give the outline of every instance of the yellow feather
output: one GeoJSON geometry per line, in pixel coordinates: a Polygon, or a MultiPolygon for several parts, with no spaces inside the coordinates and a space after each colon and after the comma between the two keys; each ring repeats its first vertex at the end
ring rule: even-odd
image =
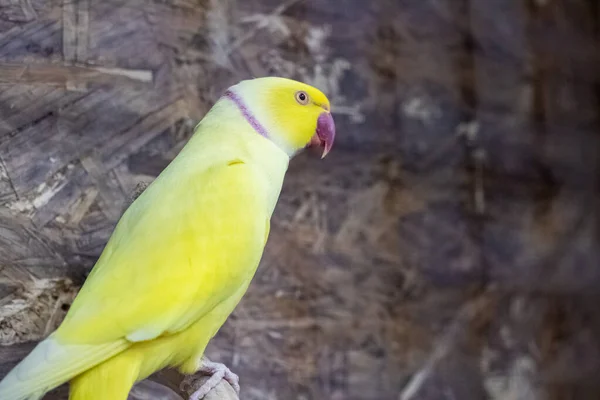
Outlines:
{"type": "MultiPolygon", "coordinates": [[[[0,400],[19,400],[36,397],[66,381],[71,380],[71,400],[124,399],[134,383],[167,366],[179,367],[182,372],[191,373],[197,369],[208,341],[213,337],[243,296],[258,266],[269,231],[270,218],[279,195],[290,154],[276,143],[284,142],[303,147],[314,133],[317,116],[323,111],[320,105],[311,111],[282,108],[279,120],[291,126],[279,126],[268,122],[264,125],[280,136],[269,139],[258,134],[240,107],[224,96],[211,110],[197,127],[195,134],[177,157],[126,211],[61,325],[54,334],[40,345],[0,383],[0,400]]],[[[306,85],[291,81],[266,78],[237,88],[242,92],[261,85],[284,85],[291,99],[297,88],[305,89],[306,85]]],[[[282,96],[283,91],[272,89],[273,96],[282,96]]]]}
{"type": "Polygon", "coordinates": [[[121,352],[131,345],[123,339],[98,345],[87,345],[83,344],[77,345],[61,343],[53,335],[38,344],[31,353],[0,382],[0,400],[15,400],[39,398],[46,392],[84,371],[121,352]]]}

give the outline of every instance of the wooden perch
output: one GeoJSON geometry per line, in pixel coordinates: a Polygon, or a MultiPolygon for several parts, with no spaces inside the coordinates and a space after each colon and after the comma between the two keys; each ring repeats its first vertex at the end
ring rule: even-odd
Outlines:
{"type": "MultiPolygon", "coordinates": [[[[239,400],[239,398],[232,386],[224,379],[204,397],[203,400],[239,400]]],[[[180,387],[188,396],[190,395],[204,384],[210,377],[205,375],[198,376],[197,375],[186,376],[182,382],[180,387]]]]}
{"type": "MultiPolygon", "coordinates": [[[[149,399],[172,400],[186,400],[211,377],[200,373],[193,375],[184,376],[174,370],[164,370],[149,378],[135,385],[128,398],[130,400],[145,400],[149,399]]],[[[209,392],[202,400],[239,400],[238,396],[233,388],[224,378],[220,383],[209,392]]]]}

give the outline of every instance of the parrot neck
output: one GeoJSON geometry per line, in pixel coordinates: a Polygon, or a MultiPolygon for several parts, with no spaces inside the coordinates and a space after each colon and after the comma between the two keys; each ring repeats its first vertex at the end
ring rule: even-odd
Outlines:
{"type": "MultiPolygon", "coordinates": [[[[266,117],[262,114],[262,118],[257,117],[257,113],[254,112],[244,100],[242,96],[234,90],[230,88],[224,94],[223,98],[233,102],[236,108],[242,115],[244,119],[252,128],[257,133],[270,141],[286,153],[289,158],[293,157],[297,152],[297,150],[291,148],[281,139],[282,135],[278,134],[276,129],[266,121],[262,120],[266,117]]],[[[258,113],[259,117],[262,113],[258,113]]]]}
{"type": "Polygon", "coordinates": [[[256,128],[246,118],[230,98],[223,96],[211,109],[197,126],[195,132],[177,158],[181,162],[188,163],[185,169],[194,170],[207,168],[211,165],[227,163],[232,160],[239,159],[258,168],[264,175],[268,183],[269,213],[273,211],[282,186],[284,176],[290,160],[289,154],[273,141],[261,134],[257,134],[256,128]]]}
{"type": "Polygon", "coordinates": [[[266,129],[258,120],[250,110],[240,96],[231,90],[226,90],[225,96],[234,102],[234,103],[238,109],[242,114],[244,118],[253,128],[258,134],[267,138],[270,138],[268,133],[266,129]]]}

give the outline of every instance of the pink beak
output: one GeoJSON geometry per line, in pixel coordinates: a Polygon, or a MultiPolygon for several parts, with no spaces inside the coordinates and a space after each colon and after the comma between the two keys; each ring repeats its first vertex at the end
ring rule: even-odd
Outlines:
{"type": "Polygon", "coordinates": [[[332,147],[334,142],[335,136],[335,126],[333,118],[329,112],[322,112],[318,118],[316,131],[314,135],[311,139],[307,147],[323,147],[323,152],[321,158],[323,158],[328,154],[332,147]]]}

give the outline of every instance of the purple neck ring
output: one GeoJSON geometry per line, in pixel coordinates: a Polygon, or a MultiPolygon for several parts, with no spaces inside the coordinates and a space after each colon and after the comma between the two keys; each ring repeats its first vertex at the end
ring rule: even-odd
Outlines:
{"type": "Polygon", "coordinates": [[[231,99],[236,105],[246,120],[254,129],[257,133],[264,137],[268,138],[269,136],[265,128],[256,118],[251,112],[246,105],[239,95],[228,89],[225,93],[225,97],[231,99]]]}

